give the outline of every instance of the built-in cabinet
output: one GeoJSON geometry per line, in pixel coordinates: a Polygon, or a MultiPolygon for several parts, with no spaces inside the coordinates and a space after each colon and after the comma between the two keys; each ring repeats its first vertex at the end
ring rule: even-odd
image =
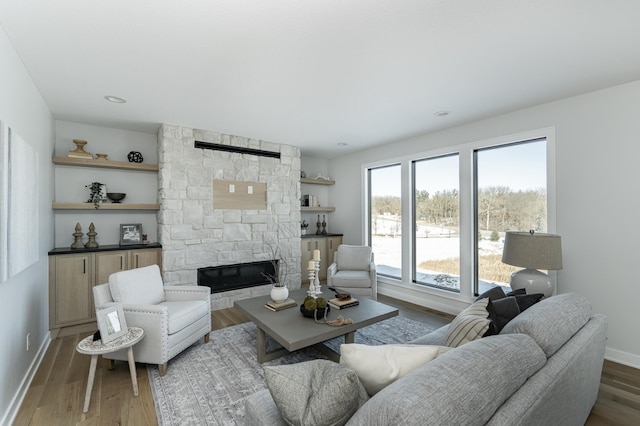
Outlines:
{"type": "Polygon", "coordinates": [[[77,249],[73,250],[65,248],[55,249],[49,252],[49,325],[51,330],[95,321],[95,310],[92,290],[93,286],[108,282],[108,278],[112,273],[156,264],[161,268],[162,256],[160,244],[123,248],[116,246],[107,246],[95,249],[77,249]]]}
{"type": "Polygon", "coordinates": [[[319,280],[326,280],[328,266],[333,262],[334,254],[337,250],[338,246],[342,243],[342,234],[329,234],[325,235],[317,235],[306,237],[305,235],[301,240],[301,259],[302,283],[309,283],[308,274],[308,262],[313,259],[313,250],[320,250],[320,259],[319,280]]]}

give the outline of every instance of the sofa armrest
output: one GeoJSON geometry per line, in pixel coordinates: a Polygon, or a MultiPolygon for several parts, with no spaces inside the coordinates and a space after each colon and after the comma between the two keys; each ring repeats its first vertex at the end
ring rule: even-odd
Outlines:
{"type": "Polygon", "coordinates": [[[376,265],[374,261],[371,261],[369,267],[371,284],[372,294],[372,298],[377,301],[377,276],[376,265]]]}
{"type": "Polygon", "coordinates": [[[183,286],[164,286],[165,298],[166,301],[178,301],[201,300],[210,300],[210,287],[200,286],[181,285],[183,286]]]}
{"type": "Polygon", "coordinates": [[[337,272],[337,263],[334,261],[327,269],[327,285],[330,287],[334,286],[333,285],[333,277],[337,272]]]}
{"type": "Polygon", "coordinates": [[[425,335],[413,340],[407,343],[410,344],[427,345],[435,345],[444,346],[446,341],[447,334],[449,325],[447,324],[425,335]]]}
{"type": "Polygon", "coordinates": [[[327,270],[327,274],[328,276],[330,275],[332,276],[336,274],[337,272],[337,263],[333,262],[334,263],[330,264],[327,270]]]}
{"type": "MultiPolygon", "coordinates": [[[[168,348],[169,315],[167,306],[153,305],[125,304],[123,308],[127,325],[141,327],[144,331],[143,341],[134,348],[136,359],[160,359],[156,362],[159,364],[169,359],[168,348]]],[[[107,355],[106,358],[112,358],[107,355]]],[[[116,355],[114,358],[119,359],[116,355]]]]}
{"type": "Polygon", "coordinates": [[[152,324],[154,328],[156,328],[163,323],[166,323],[168,329],[168,308],[165,306],[157,305],[125,304],[123,304],[123,310],[128,326],[133,325],[145,328],[142,324],[152,324]]]}

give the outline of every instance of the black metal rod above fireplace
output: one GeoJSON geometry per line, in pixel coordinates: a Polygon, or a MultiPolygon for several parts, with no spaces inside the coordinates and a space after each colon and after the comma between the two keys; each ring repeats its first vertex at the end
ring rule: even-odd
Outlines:
{"type": "Polygon", "coordinates": [[[245,154],[275,158],[281,159],[281,154],[278,152],[268,151],[256,149],[241,147],[219,144],[212,143],[199,141],[195,141],[194,146],[196,148],[215,150],[229,152],[245,154]]]}

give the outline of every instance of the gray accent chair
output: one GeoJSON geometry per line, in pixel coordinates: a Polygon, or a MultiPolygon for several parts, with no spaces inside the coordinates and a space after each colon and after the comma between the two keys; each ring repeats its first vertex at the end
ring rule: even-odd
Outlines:
{"type": "Polygon", "coordinates": [[[334,255],[334,260],[327,270],[327,283],[329,287],[332,287],[354,295],[367,296],[375,300],[377,299],[377,281],[376,266],[374,260],[374,256],[371,247],[341,244],[338,248],[334,255]]]}
{"type": "MultiPolygon", "coordinates": [[[[103,284],[93,287],[93,293],[96,310],[118,303],[122,304],[127,326],[135,326],[143,328],[146,335],[133,348],[135,361],[158,365],[161,376],[165,375],[168,361],[203,337],[206,344],[209,340],[211,324],[210,288],[201,286],[164,286],[158,265],[118,272],[110,275],[108,284],[103,284]]],[[[103,355],[103,358],[111,360],[127,360],[127,352],[123,350],[103,355]]]]}

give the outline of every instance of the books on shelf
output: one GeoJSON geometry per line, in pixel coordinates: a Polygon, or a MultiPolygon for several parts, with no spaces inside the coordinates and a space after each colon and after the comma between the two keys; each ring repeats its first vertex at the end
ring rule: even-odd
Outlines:
{"type": "Polygon", "coordinates": [[[336,298],[331,299],[327,302],[332,308],[339,309],[345,309],[351,307],[357,306],[359,305],[359,301],[355,298],[351,297],[351,298],[344,300],[340,300],[336,298]]]}
{"type": "Polygon", "coordinates": [[[266,308],[273,311],[278,311],[297,306],[297,304],[293,299],[289,298],[283,302],[276,302],[272,300],[268,301],[265,305],[265,309],[266,308]]]}

